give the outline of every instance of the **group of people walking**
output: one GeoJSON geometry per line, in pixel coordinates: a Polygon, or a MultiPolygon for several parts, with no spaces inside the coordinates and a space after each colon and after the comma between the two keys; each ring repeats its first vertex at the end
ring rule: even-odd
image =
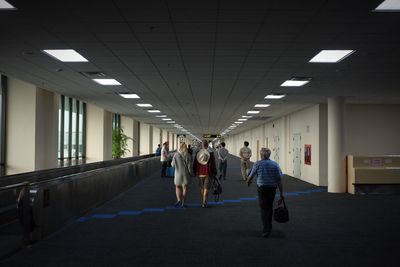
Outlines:
{"type": "MultiPolygon", "coordinates": [[[[214,151],[208,147],[208,141],[204,140],[201,147],[193,157],[191,148],[184,143],[181,143],[179,148],[172,158],[171,166],[175,168],[174,182],[177,201],[175,207],[186,207],[185,202],[187,195],[191,176],[197,176],[199,185],[202,208],[207,208],[208,204],[207,200],[213,179],[226,180],[227,168],[227,158],[230,152],[225,148],[226,144],[222,141],[217,150],[219,173],[218,179],[214,151]]],[[[256,178],[258,198],[263,226],[262,237],[269,237],[272,227],[273,204],[277,187],[280,193],[279,204],[284,200],[282,182],[281,178],[283,174],[277,162],[270,160],[271,150],[267,148],[260,148],[260,160],[256,161],[251,168],[250,159],[253,153],[249,147],[249,142],[245,141],[239,153],[241,164],[241,169],[242,179],[246,182],[247,186],[251,185],[253,179],[256,178]]],[[[168,142],[165,142],[159,152],[161,157],[162,167],[161,176],[165,176],[165,171],[168,165],[169,153],[168,142]]]]}

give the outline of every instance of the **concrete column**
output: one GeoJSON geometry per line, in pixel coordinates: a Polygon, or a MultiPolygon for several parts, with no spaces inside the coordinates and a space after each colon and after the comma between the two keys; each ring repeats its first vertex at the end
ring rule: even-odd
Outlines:
{"type": "Polygon", "coordinates": [[[168,131],[166,130],[162,130],[162,134],[161,143],[160,141],[161,145],[165,142],[168,141],[168,131]]]}
{"type": "Polygon", "coordinates": [[[333,97],[328,99],[328,192],[335,193],[341,193],[346,192],[345,158],[344,151],[344,105],[344,97],[333,97]]]}
{"type": "Polygon", "coordinates": [[[150,125],[144,123],[140,123],[140,145],[139,143],[140,149],[140,155],[144,155],[149,154],[149,148],[150,148],[149,144],[151,143],[150,132],[150,125]]]}
{"type": "MultiPolygon", "coordinates": [[[[6,156],[7,161],[6,170],[6,175],[35,171],[35,140],[36,100],[36,86],[13,78],[9,77],[8,82],[9,82],[8,87],[6,120],[7,124],[6,129],[7,133],[6,156]]],[[[57,154],[53,156],[57,157],[57,154]]]]}
{"type": "Polygon", "coordinates": [[[37,88],[36,93],[36,112],[35,135],[35,170],[49,169],[58,167],[57,153],[58,149],[57,145],[58,121],[59,103],[60,95],[54,93],[43,89],[37,88]]]}
{"type": "Polygon", "coordinates": [[[133,141],[132,156],[138,156],[139,154],[140,134],[139,136],[140,126],[140,125],[139,121],[133,120],[133,141]]]}
{"type": "Polygon", "coordinates": [[[150,125],[149,128],[149,135],[148,146],[149,146],[148,150],[148,154],[155,153],[155,149],[153,147],[153,138],[154,134],[153,131],[154,130],[153,126],[150,125]]]}
{"type": "Polygon", "coordinates": [[[153,127],[153,139],[152,137],[153,143],[152,143],[153,145],[151,151],[151,153],[155,153],[155,151],[157,147],[158,144],[161,144],[160,139],[161,130],[159,128],[153,127]]]}
{"type": "Polygon", "coordinates": [[[87,163],[108,160],[112,159],[112,113],[90,104],[87,104],[87,110],[86,149],[87,163]]]}

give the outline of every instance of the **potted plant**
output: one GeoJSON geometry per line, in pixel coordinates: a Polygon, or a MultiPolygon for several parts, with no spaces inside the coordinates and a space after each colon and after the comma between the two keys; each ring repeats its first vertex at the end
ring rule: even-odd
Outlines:
{"type": "Polygon", "coordinates": [[[133,140],[133,139],[127,136],[124,132],[122,128],[118,127],[113,129],[112,136],[112,156],[115,160],[116,159],[123,157],[126,153],[130,151],[127,147],[128,146],[127,142],[129,141],[127,140],[133,140]]]}

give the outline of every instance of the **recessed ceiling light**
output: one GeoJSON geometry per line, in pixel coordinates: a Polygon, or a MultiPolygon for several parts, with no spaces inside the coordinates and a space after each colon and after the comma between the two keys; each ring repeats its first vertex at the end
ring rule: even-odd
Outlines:
{"type": "Polygon", "coordinates": [[[167,117],[167,115],[158,115],[155,117],[162,118],[167,117]]]}
{"type": "Polygon", "coordinates": [[[265,99],[280,99],[286,96],[285,94],[271,94],[273,95],[269,95],[265,96],[265,99]]]}
{"type": "Polygon", "coordinates": [[[242,121],[237,121],[234,123],[238,124],[242,124],[244,122],[242,121]]]}
{"type": "Polygon", "coordinates": [[[15,7],[10,4],[6,1],[4,0],[0,0],[0,9],[16,9],[15,7]]]}
{"type": "Polygon", "coordinates": [[[137,99],[141,98],[136,94],[126,93],[120,93],[119,95],[124,98],[133,99],[137,99]]]}
{"type": "Polygon", "coordinates": [[[386,0],[380,4],[375,10],[376,11],[399,11],[400,9],[400,1],[398,0],[386,0]]]}
{"type": "Polygon", "coordinates": [[[113,79],[91,79],[97,83],[101,84],[102,85],[121,85],[117,80],[113,79]]]}
{"type": "Polygon", "coordinates": [[[310,82],[311,79],[309,78],[293,78],[291,79],[286,81],[279,86],[286,87],[299,87],[304,85],[310,82]]]}
{"type": "Polygon", "coordinates": [[[150,113],[160,113],[160,110],[146,110],[150,113]]]}
{"type": "Polygon", "coordinates": [[[256,114],[260,113],[260,111],[252,110],[251,110],[246,113],[251,114],[256,114]]]}
{"type": "Polygon", "coordinates": [[[239,121],[247,121],[248,119],[241,118],[239,119],[237,120],[239,121]]]}
{"type": "Polygon", "coordinates": [[[173,119],[170,118],[162,118],[163,121],[169,121],[173,119]]]}
{"type": "Polygon", "coordinates": [[[88,60],[81,55],[79,53],[72,49],[47,49],[45,50],[41,50],[45,53],[63,62],[88,62],[88,60]]]}
{"type": "Polygon", "coordinates": [[[252,116],[249,116],[243,115],[242,118],[252,118],[252,116]]]}
{"type": "Polygon", "coordinates": [[[152,107],[152,105],[150,104],[146,104],[142,103],[144,104],[136,104],[137,106],[142,107],[152,107]]]}
{"type": "Polygon", "coordinates": [[[254,107],[263,108],[268,107],[271,105],[269,104],[256,104],[254,107]]]}
{"type": "Polygon", "coordinates": [[[308,62],[315,63],[336,63],[342,60],[347,57],[351,54],[355,52],[354,50],[323,50],[321,51],[308,62]]]}

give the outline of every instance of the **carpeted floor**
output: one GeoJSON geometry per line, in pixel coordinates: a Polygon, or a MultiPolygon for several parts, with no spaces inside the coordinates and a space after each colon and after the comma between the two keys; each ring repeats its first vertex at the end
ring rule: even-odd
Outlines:
{"type": "Polygon", "coordinates": [[[326,190],[287,176],[284,180],[284,188],[287,193],[286,201],[290,212],[290,222],[286,224],[274,224],[270,238],[261,238],[261,224],[255,184],[248,188],[241,179],[238,159],[230,156],[228,166],[228,179],[223,182],[223,192],[221,203],[211,204],[211,208],[203,209],[199,207],[200,199],[196,178],[193,178],[188,198],[189,208],[174,209],[175,198],[173,178],[160,178],[157,172],[124,193],[45,239],[1,262],[1,266],[164,266],[366,266],[396,266],[400,261],[398,257],[400,237],[400,196],[354,196],[347,194],[329,194],[326,190]]]}

